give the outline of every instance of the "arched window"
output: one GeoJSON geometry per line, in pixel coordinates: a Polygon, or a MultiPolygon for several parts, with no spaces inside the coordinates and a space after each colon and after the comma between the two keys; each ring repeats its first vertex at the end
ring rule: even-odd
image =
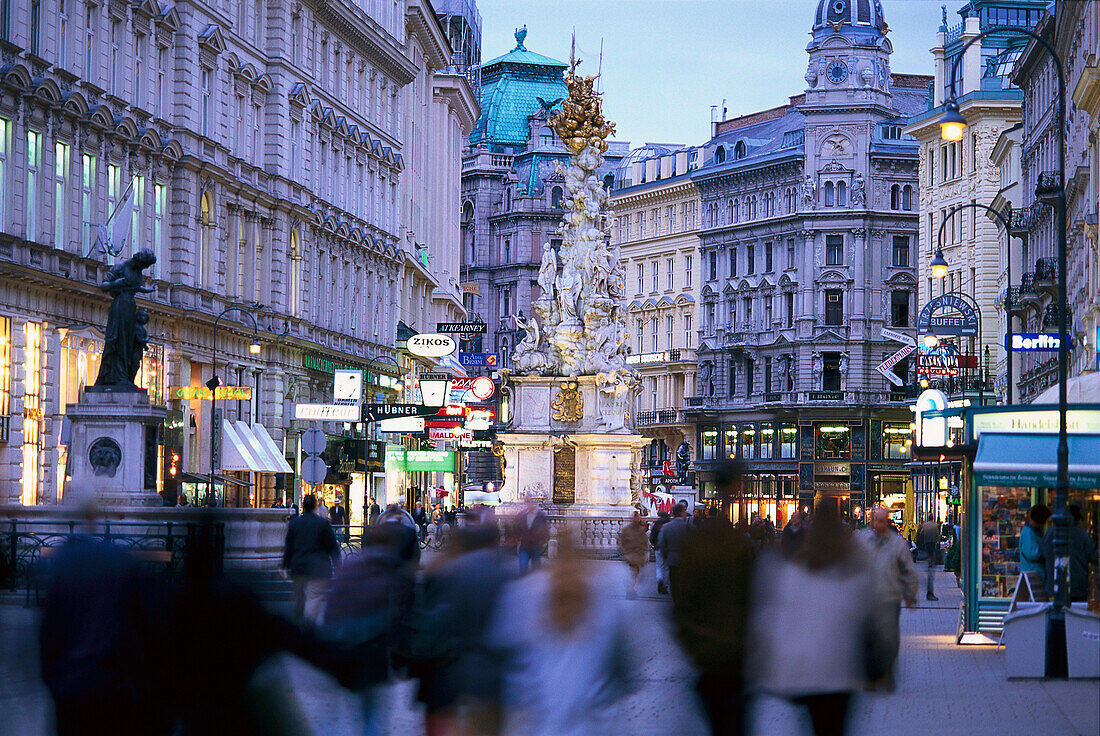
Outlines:
{"type": "Polygon", "coordinates": [[[789,214],[794,211],[794,197],[792,188],[788,188],[786,191],[786,212],[789,214]]]}
{"type": "Polygon", "coordinates": [[[202,287],[213,288],[214,260],[214,242],[215,232],[212,193],[204,192],[201,198],[200,207],[200,261],[198,265],[197,280],[202,287]]]}
{"type": "Polygon", "coordinates": [[[736,198],[733,202],[733,209],[734,221],[736,222],[740,220],[740,202],[736,198]]]}
{"type": "Polygon", "coordinates": [[[834,206],[834,185],[832,181],[827,181],[824,186],[824,206],[834,206]]]}
{"type": "Polygon", "coordinates": [[[506,185],[504,196],[504,208],[506,212],[511,211],[512,207],[512,191],[511,193],[510,185],[506,185]]]}
{"type": "Polygon", "coordinates": [[[716,152],[716,162],[719,164],[724,163],[726,158],[726,154],[724,146],[719,146],[716,152]]]}
{"type": "Polygon", "coordinates": [[[902,192],[902,209],[908,211],[912,209],[912,187],[906,184],[902,192]]]}
{"type": "Polygon", "coordinates": [[[900,187],[897,183],[891,186],[890,195],[890,207],[893,211],[899,209],[900,205],[899,195],[900,187]]]}
{"type": "Polygon", "coordinates": [[[846,206],[846,186],[844,181],[838,181],[837,184],[837,202],[838,206],[846,206]]]}
{"type": "Polygon", "coordinates": [[[728,203],[728,223],[732,224],[736,221],[735,218],[735,205],[734,200],[730,199],[728,203]]]}
{"type": "Polygon", "coordinates": [[[551,198],[551,208],[560,208],[562,205],[563,189],[559,186],[552,187],[551,198]]]}
{"type": "Polygon", "coordinates": [[[744,141],[737,141],[735,145],[734,152],[734,159],[736,160],[743,159],[746,155],[746,146],[744,141]]]}
{"type": "Polygon", "coordinates": [[[288,311],[293,316],[300,316],[301,298],[301,265],[302,259],[299,229],[293,229],[290,236],[289,256],[288,311]]]}
{"type": "Polygon", "coordinates": [[[757,196],[753,195],[751,199],[751,215],[750,215],[752,219],[756,219],[758,210],[757,209],[757,196]]]}
{"type": "Polygon", "coordinates": [[[552,128],[548,126],[543,126],[540,132],[540,144],[546,146],[552,145],[554,137],[554,134],[552,128]]]}

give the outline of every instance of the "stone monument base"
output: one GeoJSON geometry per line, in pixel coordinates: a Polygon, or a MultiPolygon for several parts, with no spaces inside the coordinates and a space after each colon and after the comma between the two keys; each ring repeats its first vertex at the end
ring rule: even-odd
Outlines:
{"type": "Polygon", "coordinates": [[[603,390],[607,383],[596,376],[563,377],[522,376],[509,378],[508,383],[514,414],[506,432],[497,435],[503,445],[505,464],[501,501],[505,505],[518,503],[528,496],[536,497],[558,515],[584,517],[630,516],[639,481],[635,462],[639,452],[650,440],[629,429],[623,392],[603,390]]]}
{"type": "Polygon", "coordinates": [[[100,506],[119,507],[162,506],[163,500],[156,490],[157,464],[157,448],[166,413],[165,407],[151,405],[146,391],[96,390],[89,388],[79,403],[67,406],[66,417],[70,424],[69,458],[71,478],[66,496],[94,498],[100,506]]]}

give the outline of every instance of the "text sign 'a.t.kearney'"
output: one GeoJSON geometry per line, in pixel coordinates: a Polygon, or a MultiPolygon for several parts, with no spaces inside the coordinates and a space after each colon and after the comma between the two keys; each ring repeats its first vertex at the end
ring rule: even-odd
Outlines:
{"type": "Polygon", "coordinates": [[[889,381],[896,386],[902,386],[904,381],[894,373],[893,367],[916,349],[914,345],[905,345],[875,368],[889,381]]]}
{"type": "Polygon", "coordinates": [[[454,334],[465,336],[468,335],[478,335],[486,333],[486,322],[439,322],[437,325],[437,333],[454,334]]]}

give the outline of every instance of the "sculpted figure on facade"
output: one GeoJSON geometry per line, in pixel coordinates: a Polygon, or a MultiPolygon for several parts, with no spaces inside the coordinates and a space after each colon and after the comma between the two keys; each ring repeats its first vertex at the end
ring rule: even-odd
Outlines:
{"type": "Polygon", "coordinates": [[[815,351],[812,355],[811,364],[811,372],[813,379],[813,386],[819,388],[821,384],[821,378],[823,374],[823,358],[821,353],[815,351]]]}
{"type": "Polygon", "coordinates": [[[854,181],[850,197],[852,206],[856,207],[864,205],[866,200],[866,183],[862,173],[857,172],[854,181]]]}
{"type": "Polygon", "coordinates": [[[804,178],[801,188],[801,196],[804,209],[812,210],[815,206],[816,189],[813,177],[807,174],[804,178]]]}

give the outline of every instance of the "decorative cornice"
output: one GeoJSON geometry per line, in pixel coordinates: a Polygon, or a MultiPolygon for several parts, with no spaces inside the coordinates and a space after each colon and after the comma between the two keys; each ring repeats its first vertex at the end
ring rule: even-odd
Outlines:
{"type": "Polygon", "coordinates": [[[395,39],[386,38],[387,34],[369,19],[363,12],[340,0],[310,0],[315,7],[316,17],[327,27],[340,34],[346,43],[353,46],[376,66],[395,80],[399,85],[405,85],[415,79],[417,70],[413,62],[397,51],[401,43],[395,39]]]}

